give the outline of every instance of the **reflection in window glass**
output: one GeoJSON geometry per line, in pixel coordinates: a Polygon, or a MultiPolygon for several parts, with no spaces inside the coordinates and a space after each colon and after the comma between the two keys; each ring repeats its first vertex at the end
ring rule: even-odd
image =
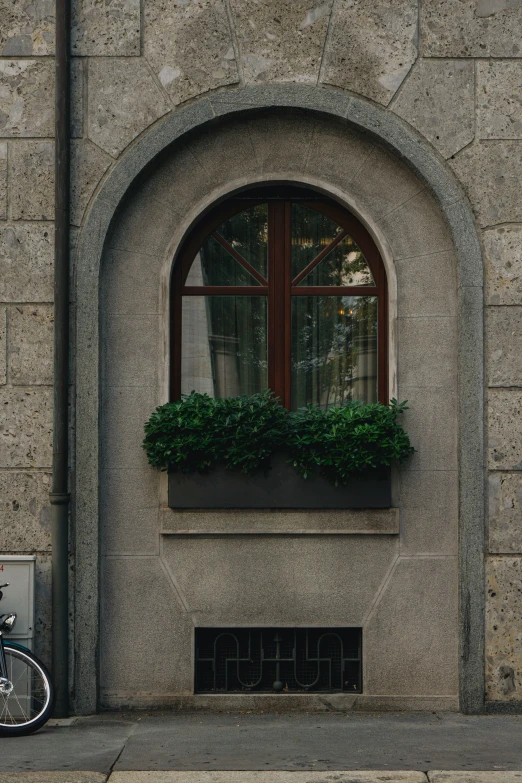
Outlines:
{"type": "Polygon", "coordinates": [[[377,298],[372,296],[297,296],[292,298],[292,408],[296,409],[310,403],[326,409],[355,399],[367,402],[377,402],[377,298]]]}
{"type": "MultiPolygon", "coordinates": [[[[216,231],[228,244],[266,279],[267,271],[267,204],[262,204],[245,210],[226,221],[216,231]]],[[[203,243],[193,262],[186,281],[187,286],[202,285],[215,286],[219,285],[236,286],[259,284],[232,254],[224,248],[212,234],[203,243]]]]}
{"type": "Polygon", "coordinates": [[[256,393],[268,386],[267,367],[267,297],[233,296],[187,296],[182,299],[182,392],[187,394],[194,390],[215,397],[224,397],[256,393]]]}
{"type": "MultiPolygon", "coordinates": [[[[305,286],[371,286],[375,285],[371,271],[361,250],[351,237],[345,236],[299,284],[305,286]]],[[[324,215],[308,207],[298,204],[292,204],[292,278],[294,278],[340,234],[341,227],[324,215]]]]}

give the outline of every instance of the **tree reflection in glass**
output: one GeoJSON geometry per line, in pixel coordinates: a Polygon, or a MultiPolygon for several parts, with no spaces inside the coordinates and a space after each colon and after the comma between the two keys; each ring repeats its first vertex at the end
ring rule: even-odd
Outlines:
{"type": "Polygon", "coordinates": [[[377,402],[377,298],[373,296],[299,296],[292,299],[292,408],[296,409],[310,403],[326,408],[356,399],[366,402],[377,402]]]}

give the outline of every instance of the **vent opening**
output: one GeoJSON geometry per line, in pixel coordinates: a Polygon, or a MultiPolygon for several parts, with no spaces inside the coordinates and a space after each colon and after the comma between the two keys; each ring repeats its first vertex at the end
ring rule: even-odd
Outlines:
{"type": "Polygon", "coordinates": [[[361,653],[362,635],[360,628],[195,628],[195,693],[226,692],[232,693],[317,692],[341,692],[360,693],[362,688],[361,667],[362,657],[361,653]]]}

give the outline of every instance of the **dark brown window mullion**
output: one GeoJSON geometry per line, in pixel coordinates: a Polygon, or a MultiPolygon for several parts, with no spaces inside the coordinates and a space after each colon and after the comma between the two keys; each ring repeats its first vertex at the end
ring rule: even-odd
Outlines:
{"type": "Polygon", "coordinates": [[[169,353],[170,357],[169,378],[169,400],[172,401],[181,399],[181,377],[182,359],[181,355],[182,347],[182,291],[183,273],[182,264],[179,263],[174,266],[171,281],[170,314],[169,312],[170,324],[170,341],[171,341],[169,353]]]}
{"type": "Polygon", "coordinates": [[[378,322],[377,326],[378,330],[378,400],[386,405],[389,401],[389,376],[388,359],[389,347],[387,343],[389,338],[388,319],[389,318],[387,284],[383,261],[376,265],[378,272],[378,277],[377,284],[379,292],[378,299],[378,308],[377,312],[378,322]]]}
{"type": "Polygon", "coordinates": [[[285,207],[284,202],[275,202],[269,202],[268,209],[268,243],[269,265],[269,340],[268,344],[269,352],[269,386],[280,399],[285,403],[285,259],[284,254],[285,242],[285,207]]]}
{"type": "Polygon", "coordinates": [[[292,306],[291,295],[292,277],[291,273],[292,237],[292,202],[284,202],[284,246],[283,250],[284,254],[284,289],[283,293],[284,301],[284,366],[285,388],[283,401],[286,408],[291,409],[292,350],[292,337],[291,333],[292,323],[292,306]]]}

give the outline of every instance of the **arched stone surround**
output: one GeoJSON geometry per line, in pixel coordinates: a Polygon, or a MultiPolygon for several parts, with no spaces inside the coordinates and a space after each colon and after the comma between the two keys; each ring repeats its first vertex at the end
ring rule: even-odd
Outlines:
{"type": "MultiPolygon", "coordinates": [[[[334,596],[329,607],[320,606],[312,594],[296,605],[308,615],[300,621],[294,610],[274,605],[279,623],[364,623],[369,657],[365,662],[365,697],[358,706],[456,705],[459,627],[462,663],[460,681],[461,708],[479,710],[483,691],[481,595],[482,477],[481,257],[468,204],[444,165],[403,123],[365,102],[323,89],[288,86],[230,91],[199,102],[161,123],[129,150],[96,195],[82,231],[78,252],[77,443],[76,534],[77,542],[77,591],[76,595],[77,709],[87,712],[95,707],[98,639],[98,518],[102,516],[102,617],[104,642],[101,650],[103,702],[110,706],[132,701],[130,685],[148,678],[134,704],[156,703],[159,696],[188,703],[192,679],[190,652],[193,624],[273,624],[274,615],[263,615],[266,597],[256,605],[256,581],[243,604],[216,585],[214,605],[198,589],[197,566],[217,574],[228,559],[245,568],[242,585],[257,563],[277,561],[280,552],[320,583],[321,593],[334,596]],[[173,512],[157,510],[165,490],[163,481],[146,466],[137,429],[155,405],[166,400],[167,296],[170,265],[179,241],[198,214],[216,199],[245,184],[269,180],[301,181],[321,188],[353,209],[370,229],[385,258],[392,293],[397,270],[398,364],[392,347],[392,369],[398,368],[398,396],[411,399],[408,427],[420,451],[400,477],[401,535],[395,536],[209,538],[160,536],[173,512]],[[459,469],[461,618],[457,618],[457,509],[446,507],[435,536],[430,533],[434,510],[459,469]],[[379,647],[379,639],[390,642],[398,616],[403,637],[425,663],[401,673],[404,650],[379,647]],[[339,589],[339,579],[329,584],[324,563],[339,562],[330,572],[340,575],[349,556],[361,569],[339,589]],[[151,622],[142,634],[133,624],[145,610],[151,622]],[[372,563],[372,580],[361,594],[356,588],[372,563]],[[145,654],[153,641],[157,656],[154,672],[145,654]],[[102,346],[101,385],[97,376],[100,333],[102,346]],[[401,624],[414,616],[419,635],[401,624]],[[276,113],[256,115],[255,107],[272,107],[276,113]],[[103,687],[105,675],[116,685],[111,694],[103,687]],[[413,614],[408,596],[420,596],[413,614]],[[278,106],[298,108],[297,114],[274,109],[278,106]],[[118,645],[127,652],[123,663],[117,656],[118,645]],[[117,680],[125,667],[127,680],[117,680]],[[177,678],[165,681],[168,670],[177,678]]],[[[307,588],[296,566],[291,573],[301,592],[307,588]]]]}

